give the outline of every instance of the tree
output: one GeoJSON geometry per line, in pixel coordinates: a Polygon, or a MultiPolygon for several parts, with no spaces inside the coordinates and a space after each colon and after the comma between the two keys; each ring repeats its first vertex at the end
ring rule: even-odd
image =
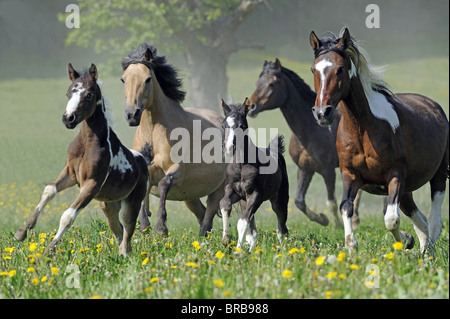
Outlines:
{"type": "Polygon", "coordinates": [[[218,95],[222,97],[226,96],[228,83],[226,67],[231,54],[245,48],[262,48],[263,44],[239,41],[237,34],[238,28],[248,15],[265,0],[106,0],[102,1],[94,0],[79,0],[81,23],[80,29],[74,29],[68,35],[66,43],[74,43],[81,46],[94,46],[97,52],[110,52],[119,66],[116,53],[124,54],[131,48],[143,42],[147,42],[154,45],[162,51],[169,52],[176,50],[183,50],[189,74],[190,92],[189,106],[216,109],[218,95]]]}

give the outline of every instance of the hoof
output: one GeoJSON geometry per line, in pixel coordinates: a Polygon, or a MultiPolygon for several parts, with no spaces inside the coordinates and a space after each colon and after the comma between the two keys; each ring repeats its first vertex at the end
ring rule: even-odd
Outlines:
{"type": "Polygon", "coordinates": [[[27,230],[25,229],[19,229],[14,235],[14,239],[18,241],[24,241],[27,237],[27,230]]]}
{"type": "Polygon", "coordinates": [[[415,244],[415,240],[413,236],[409,233],[405,231],[402,231],[402,236],[405,242],[404,241],[405,247],[405,249],[409,250],[413,248],[415,244]]]}
{"type": "Polygon", "coordinates": [[[317,214],[311,218],[311,221],[317,222],[319,224],[323,226],[327,226],[329,224],[329,220],[328,220],[327,216],[321,213],[319,214],[317,214]]]}
{"type": "Polygon", "coordinates": [[[224,247],[228,247],[228,245],[230,245],[232,241],[230,236],[228,235],[224,236],[222,239],[222,243],[224,247]]]}
{"type": "Polygon", "coordinates": [[[161,225],[159,226],[157,225],[156,224],[155,229],[160,236],[163,237],[168,237],[168,230],[166,226],[165,225],[161,225]]]}

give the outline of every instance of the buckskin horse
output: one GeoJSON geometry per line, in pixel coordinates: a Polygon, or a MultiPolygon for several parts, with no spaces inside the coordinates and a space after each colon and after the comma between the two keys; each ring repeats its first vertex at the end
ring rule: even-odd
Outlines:
{"type": "Polygon", "coordinates": [[[384,218],[385,226],[394,236],[396,241],[402,241],[408,249],[413,247],[414,239],[409,233],[399,231],[400,219],[399,208],[411,219],[420,244],[420,250],[423,254],[428,248],[434,253],[434,246],[442,230],[441,208],[449,174],[449,125],[446,115],[439,104],[427,97],[417,94],[393,94],[383,80],[383,71],[371,65],[366,54],[351,36],[347,27],[341,31],[340,37],[332,36],[327,38],[319,39],[313,31],[310,35],[310,43],[314,51],[315,59],[311,69],[314,74],[314,84],[317,95],[312,112],[319,125],[332,125],[336,107],[340,105],[342,114],[337,133],[337,147],[343,184],[343,194],[340,210],[343,217],[346,247],[351,251],[357,248],[357,242],[353,234],[351,220],[353,212],[353,202],[359,189],[375,194],[388,195],[388,205],[384,218]],[[428,182],[431,187],[431,212],[428,220],[415,204],[412,193],[428,182]]]}
{"type": "MultiPolygon", "coordinates": [[[[152,160],[149,169],[151,193],[160,198],[155,230],[163,236],[169,235],[166,225],[167,212],[165,206],[166,199],[171,200],[185,201],[188,208],[196,215],[200,228],[200,237],[212,229],[213,219],[219,209],[219,202],[222,198],[225,179],[226,164],[222,159],[207,164],[202,157],[199,161],[174,161],[171,155],[172,148],[178,142],[170,138],[171,134],[174,130],[185,129],[190,137],[190,154],[196,156],[203,151],[208,142],[202,139],[202,144],[199,150],[193,149],[194,122],[201,124],[200,131],[201,137],[206,131],[218,133],[221,142],[222,133],[221,128],[222,119],[216,112],[205,109],[183,109],[180,104],[184,100],[185,92],[180,89],[182,84],[175,69],[167,63],[165,56],[157,56],[157,49],[145,43],[132,50],[128,56],[123,59],[122,66],[124,71],[121,79],[124,84],[124,90],[126,102],[126,118],[130,126],[137,126],[132,148],[147,155],[152,160]],[[206,209],[199,199],[207,195],[206,209]]],[[[142,206],[140,214],[141,230],[150,225],[146,214],[149,214],[149,194],[147,194],[142,206]]]]}
{"type": "Polygon", "coordinates": [[[61,216],[59,229],[45,252],[54,252],[55,247],[65,232],[73,223],[78,215],[94,198],[100,201],[100,205],[107,219],[108,224],[115,236],[119,247],[119,254],[126,256],[131,250],[131,239],[135,229],[141,203],[147,191],[148,173],[145,158],[139,153],[124,147],[109,125],[105,103],[99,86],[97,82],[98,76],[96,65],[92,64],[89,69],[79,74],[69,63],[68,68],[69,77],[72,82],[67,92],[69,100],[62,121],[68,129],[72,129],[81,124],[80,132],[69,146],[66,164],[57,179],[45,187],[41,199],[32,215],[28,218],[24,225],[13,236],[18,240],[23,241],[27,236],[27,231],[34,228],[40,214],[49,201],[54,198],[57,193],[76,184],[80,187],[80,192],[74,203],[61,216]],[[123,213],[122,217],[124,226],[120,223],[119,214],[122,207],[123,213]]]}

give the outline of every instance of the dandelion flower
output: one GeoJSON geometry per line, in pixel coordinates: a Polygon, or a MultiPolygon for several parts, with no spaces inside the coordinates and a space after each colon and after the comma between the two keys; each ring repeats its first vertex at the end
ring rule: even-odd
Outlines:
{"type": "Polygon", "coordinates": [[[36,272],[35,271],[35,268],[31,267],[30,266],[27,270],[27,272],[32,273],[36,272]]]}
{"type": "Polygon", "coordinates": [[[282,277],[288,279],[293,277],[293,274],[291,270],[284,270],[282,273],[282,277]]]}
{"type": "Polygon", "coordinates": [[[51,269],[50,269],[53,274],[55,275],[59,273],[59,269],[56,267],[51,267],[51,269]]]}
{"type": "Polygon", "coordinates": [[[393,248],[396,250],[402,250],[403,248],[403,243],[401,242],[397,242],[393,244],[393,248]]]}
{"type": "Polygon", "coordinates": [[[41,279],[41,282],[46,282],[47,280],[47,276],[43,276],[41,279]]]}
{"type": "Polygon", "coordinates": [[[100,296],[98,295],[94,295],[89,298],[91,299],[104,299],[100,296]]]}
{"type": "Polygon", "coordinates": [[[7,276],[10,274],[7,272],[0,272],[0,276],[7,276]]]}
{"type": "Polygon", "coordinates": [[[388,253],[384,256],[388,259],[393,259],[394,257],[394,253],[392,252],[388,253]]]}
{"type": "Polygon", "coordinates": [[[331,279],[337,276],[337,272],[329,272],[326,276],[326,278],[331,279]]]}
{"type": "Polygon", "coordinates": [[[223,252],[219,251],[215,254],[216,258],[218,258],[220,261],[224,256],[225,254],[223,252]]]}
{"type": "Polygon", "coordinates": [[[193,247],[197,250],[199,250],[201,247],[200,243],[198,241],[194,241],[192,244],[193,247]]]}
{"type": "Polygon", "coordinates": [[[32,285],[33,283],[36,287],[38,285],[39,281],[39,279],[37,278],[33,278],[32,281],[32,285]]]}
{"type": "Polygon", "coordinates": [[[232,296],[232,292],[227,290],[228,291],[224,291],[223,296],[226,297],[231,297],[232,296]]]}
{"type": "Polygon", "coordinates": [[[5,250],[5,252],[11,254],[15,249],[15,247],[6,247],[5,250]]]}
{"type": "Polygon", "coordinates": [[[11,270],[10,272],[9,270],[8,276],[10,277],[14,277],[16,274],[16,270],[11,270]]]}
{"type": "Polygon", "coordinates": [[[143,266],[147,264],[149,260],[149,259],[147,256],[142,262],[142,264],[143,266]]]}
{"type": "Polygon", "coordinates": [[[351,264],[353,265],[350,265],[350,268],[354,270],[358,270],[359,268],[359,266],[355,264],[351,264]]]}
{"type": "Polygon", "coordinates": [[[217,280],[213,280],[213,284],[218,288],[220,288],[224,287],[225,284],[224,283],[221,279],[215,279],[217,280]]]}
{"type": "Polygon", "coordinates": [[[29,251],[32,252],[34,252],[35,251],[37,247],[37,243],[31,243],[29,247],[29,251]]]}
{"type": "Polygon", "coordinates": [[[194,268],[197,268],[199,265],[197,263],[193,262],[190,262],[186,263],[186,266],[194,268]]]}
{"type": "Polygon", "coordinates": [[[293,255],[296,253],[300,252],[301,251],[297,248],[293,248],[288,251],[288,255],[292,256],[293,255]]]}
{"type": "Polygon", "coordinates": [[[317,266],[322,266],[320,265],[324,264],[325,260],[324,257],[320,256],[316,258],[315,263],[317,266]]]}
{"type": "Polygon", "coordinates": [[[342,262],[344,259],[346,255],[344,252],[340,252],[337,257],[337,261],[342,262]]]}
{"type": "Polygon", "coordinates": [[[159,277],[154,277],[150,279],[150,283],[158,282],[159,281],[159,277]]]}

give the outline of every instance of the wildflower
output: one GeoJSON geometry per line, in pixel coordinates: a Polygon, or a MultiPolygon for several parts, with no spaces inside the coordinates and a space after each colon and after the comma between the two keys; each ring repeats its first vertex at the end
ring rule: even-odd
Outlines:
{"type": "Polygon", "coordinates": [[[223,296],[226,297],[231,297],[232,296],[232,292],[227,290],[228,291],[224,291],[223,296]]]}
{"type": "Polygon", "coordinates": [[[291,270],[284,270],[282,273],[282,277],[287,279],[292,278],[293,274],[291,270]]]}
{"type": "Polygon", "coordinates": [[[330,299],[333,293],[332,291],[326,291],[325,293],[325,297],[326,299],[330,299]]]}
{"type": "Polygon", "coordinates": [[[33,278],[32,281],[32,285],[33,283],[36,287],[38,285],[39,281],[39,279],[37,278],[33,278]]]}
{"type": "Polygon", "coordinates": [[[393,259],[394,257],[394,253],[392,252],[388,253],[384,256],[388,259],[393,259]]]}
{"type": "Polygon", "coordinates": [[[344,252],[340,252],[337,257],[337,261],[342,262],[344,259],[346,255],[344,252]]]}
{"type": "Polygon", "coordinates": [[[264,253],[264,250],[258,248],[258,249],[255,250],[255,255],[261,254],[264,253]]]}
{"type": "Polygon", "coordinates": [[[41,278],[41,282],[43,282],[47,281],[47,276],[44,276],[41,278]]]}
{"type": "Polygon", "coordinates": [[[151,292],[153,289],[153,287],[148,287],[144,289],[144,292],[147,293],[151,292]]]}
{"type": "Polygon", "coordinates": [[[325,261],[324,257],[320,256],[316,258],[315,263],[317,266],[321,266],[325,261]]]}
{"type": "Polygon", "coordinates": [[[0,276],[8,276],[8,272],[0,272],[0,276]]]}
{"type": "Polygon", "coordinates": [[[159,281],[159,277],[154,277],[150,279],[150,283],[153,283],[159,281]]]}
{"type": "Polygon", "coordinates": [[[15,247],[6,247],[5,250],[5,252],[11,254],[15,249],[15,247]]]}
{"type": "Polygon", "coordinates": [[[166,245],[167,248],[172,248],[173,247],[173,243],[169,243],[169,241],[166,245]]]}
{"type": "Polygon", "coordinates": [[[199,242],[198,241],[194,241],[192,244],[193,247],[197,250],[201,249],[201,246],[199,242]]]}
{"type": "Polygon", "coordinates": [[[14,277],[16,274],[16,270],[11,270],[10,272],[9,270],[8,276],[10,277],[14,277]]]}
{"type": "Polygon", "coordinates": [[[29,247],[29,251],[32,252],[34,252],[35,251],[37,247],[37,243],[31,243],[29,247]]]}
{"type": "Polygon", "coordinates": [[[331,279],[337,276],[337,272],[329,272],[326,276],[326,278],[331,279]]]}
{"type": "Polygon", "coordinates": [[[94,295],[89,298],[91,299],[102,299],[102,297],[98,295],[94,295]]]}
{"type": "Polygon", "coordinates": [[[27,272],[32,273],[36,272],[35,271],[35,268],[31,267],[30,266],[27,270],[27,272]]]}
{"type": "Polygon", "coordinates": [[[215,254],[216,258],[218,258],[220,261],[224,256],[225,254],[223,252],[219,251],[215,254]]]}
{"type": "Polygon", "coordinates": [[[353,265],[350,265],[350,268],[354,270],[358,270],[359,268],[359,266],[355,264],[351,264],[353,265]]]}
{"type": "Polygon", "coordinates": [[[344,279],[347,279],[347,276],[344,274],[340,274],[339,273],[338,278],[346,280],[344,279]]]}
{"type": "Polygon", "coordinates": [[[11,257],[10,256],[6,256],[2,258],[5,260],[11,260],[11,257]]]}
{"type": "Polygon", "coordinates": [[[300,252],[300,250],[296,248],[293,248],[289,250],[288,255],[292,256],[293,255],[296,253],[300,252]]]}
{"type": "Polygon", "coordinates": [[[147,264],[149,260],[149,259],[147,256],[142,262],[142,264],[143,266],[147,264]]]}
{"type": "Polygon", "coordinates": [[[213,284],[217,287],[220,288],[224,287],[225,284],[224,283],[221,279],[215,279],[217,280],[213,280],[213,284]]]}
{"type": "Polygon", "coordinates": [[[403,243],[401,242],[397,242],[393,244],[393,246],[394,250],[402,250],[403,248],[403,243]]]}
{"type": "Polygon", "coordinates": [[[207,260],[208,264],[213,265],[217,264],[212,260],[209,259],[207,260]]]}
{"type": "Polygon", "coordinates": [[[199,265],[193,262],[189,262],[185,264],[187,265],[186,266],[194,268],[197,268],[199,265]]]}
{"type": "Polygon", "coordinates": [[[51,269],[50,269],[53,275],[54,274],[55,275],[59,273],[59,269],[56,267],[51,267],[51,269]]]}

